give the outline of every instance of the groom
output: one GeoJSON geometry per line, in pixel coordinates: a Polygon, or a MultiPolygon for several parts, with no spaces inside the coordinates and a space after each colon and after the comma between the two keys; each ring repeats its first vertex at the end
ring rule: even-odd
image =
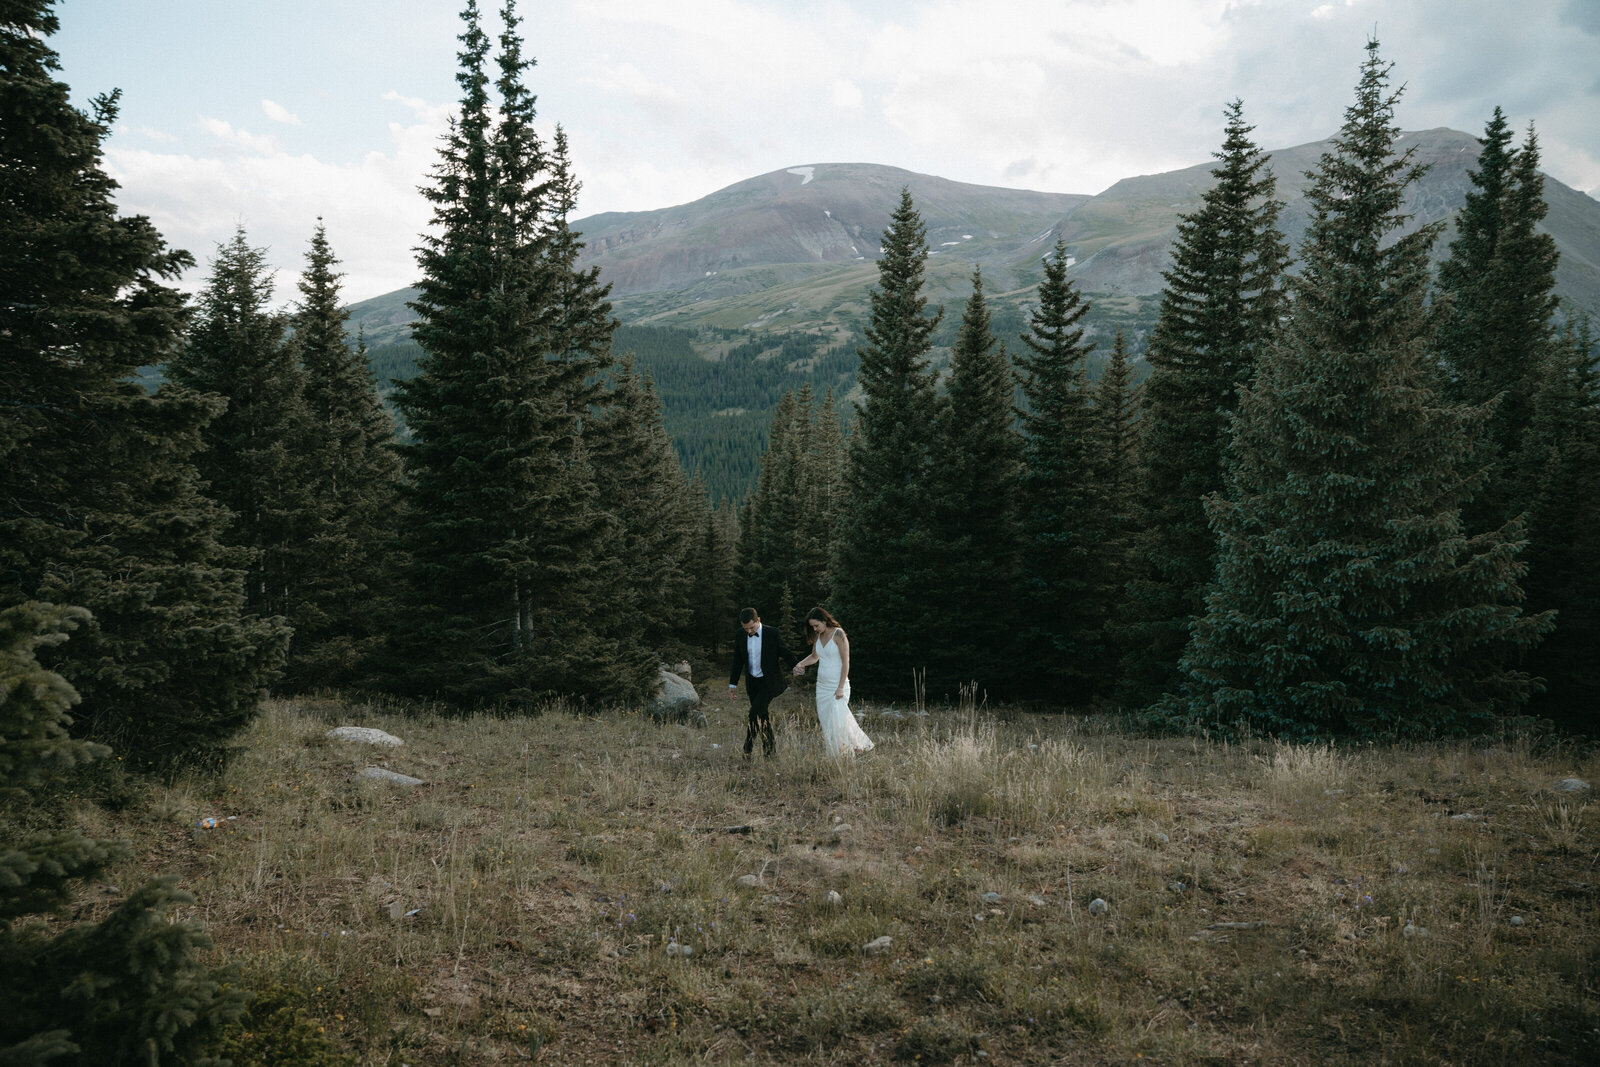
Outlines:
{"type": "Polygon", "coordinates": [[[740,632],[736,633],[734,655],[730,673],[729,700],[734,699],[741,673],[745,678],[750,707],[744,750],[745,758],[750,758],[757,733],[761,735],[764,755],[771,758],[775,749],[775,738],[769,714],[769,704],[787,689],[784,668],[793,666],[797,659],[784,645],[777,629],[764,627],[755,608],[745,608],[739,614],[740,632]]]}

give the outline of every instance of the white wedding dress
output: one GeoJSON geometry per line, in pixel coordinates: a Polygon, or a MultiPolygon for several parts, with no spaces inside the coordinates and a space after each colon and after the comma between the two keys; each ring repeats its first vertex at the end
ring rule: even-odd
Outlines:
{"type": "Polygon", "coordinates": [[[819,639],[815,645],[818,667],[816,690],[817,713],[826,749],[830,755],[837,756],[847,753],[870,750],[875,746],[858,724],[848,705],[850,690],[846,680],[843,699],[835,699],[842,670],[842,656],[837,648],[837,629],[826,645],[819,639]]]}

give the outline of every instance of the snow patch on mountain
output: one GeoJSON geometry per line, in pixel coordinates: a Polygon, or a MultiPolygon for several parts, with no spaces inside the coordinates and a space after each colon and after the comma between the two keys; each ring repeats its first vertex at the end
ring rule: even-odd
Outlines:
{"type": "Polygon", "coordinates": [[[796,175],[802,177],[802,185],[809,183],[814,178],[815,166],[806,166],[804,167],[796,167],[787,169],[786,173],[796,175]]]}

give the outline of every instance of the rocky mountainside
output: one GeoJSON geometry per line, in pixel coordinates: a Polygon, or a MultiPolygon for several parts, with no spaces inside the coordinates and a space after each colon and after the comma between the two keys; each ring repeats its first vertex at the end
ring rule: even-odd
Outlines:
{"type": "MultiPolygon", "coordinates": [[[[1061,237],[1076,260],[1070,275],[1099,308],[1101,326],[1125,326],[1137,340],[1153,317],[1179,215],[1195,210],[1209,182],[1212,161],[1180,170],[1125,179],[1095,196],[1002,189],[961,183],[870,164],[818,164],[790,168],[743,181],[688,204],[651,211],[597,214],[574,223],[587,243],[583,263],[599,265],[624,323],[747,331],[809,330],[841,338],[863,321],[866,294],[876,280],[874,258],[902,187],[909,188],[924,219],[935,258],[929,264],[929,296],[958,313],[977,265],[998,308],[1021,312],[1040,276],[1039,261],[1061,237]]],[[[1547,178],[1548,229],[1562,252],[1557,291],[1578,308],[1600,315],[1600,201],[1547,178]]],[[[1479,146],[1475,137],[1452,129],[1408,132],[1400,143],[1430,168],[1412,195],[1413,226],[1449,219],[1462,204],[1479,146]]],[[[1320,141],[1271,153],[1285,207],[1281,223],[1294,246],[1307,228],[1306,174],[1331,145],[1320,141]]],[[[352,326],[364,325],[374,347],[404,339],[408,290],[354,305],[352,326]]]]}

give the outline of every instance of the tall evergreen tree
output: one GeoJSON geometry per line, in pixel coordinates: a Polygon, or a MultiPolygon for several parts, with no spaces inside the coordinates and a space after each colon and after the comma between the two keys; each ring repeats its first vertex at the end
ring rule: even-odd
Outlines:
{"type": "Polygon", "coordinates": [[[319,219],[299,284],[301,299],[293,319],[292,355],[303,371],[306,429],[298,448],[303,487],[308,497],[303,551],[297,582],[299,592],[290,621],[295,631],[284,679],[291,687],[336,686],[356,680],[384,640],[381,618],[393,611],[390,546],[395,534],[395,510],[400,471],[392,420],[377,393],[363,343],[352,349],[344,333],[348,312],[341,305],[338,263],[319,219]]]}
{"type": "Polygon", "coordinates": [[[1283,206],[1275,197],[1275,180],[1243,117],[1241,100],[1226,106],[1226,127],[1211,185],[1196,212],[1180,218],[1158,319],[1145,356],[1152,370],[1144,383],[1138,463],[1139,472],[1137,534],[1130,551],[1130,578],[1117,629],[1124,655],[1117,697],[1128,705],[1145,706],[1181,684],[1178,664],[1195,617],[1204,612],[1204,597],[1214,569],[1216,545],[1204,513],[1203,498],[1222,489],[1224,453],[1240,390],[1252,377],[1261,354],[1271,345],[1281,310],[1287,247],[1276,222],[1283,206]]]}
{"type": "Polygon", "coordinates": [[[689,643],[686,635],[691,579],[689,568],[697,535],[701,534],[701,515],[662,424],[661,409],[649,377],[636,373],[631,354],[617,368],[599,415],[593,419],[593,455],[602,506],[611,514],[617,537],[612,547],[613,595],[608,597],[604,609],[622,624],[618,636],[626,654],[653,667],[663,649],[689,643]]]}
{"type": "Polygon", "coordinates": [[[1208,511],[1220,543],[1215,581],[1182,663],[1190,684],[1163,707],[1194,723],[1230,728],[1241,725],[1286,736],[1454,732],[1521,705],[1531,687],[1527,676],[1505,668],[1502,648],[1529,648],[1550,620],[1522,615],[1517,526],[1472,537],[1463,532],[1459,509],[1474,487],[1474,438],[1487,414],[1439,399],[1426,350],[1428,253],[1438,227],[1400,236],[1407,189],[1423,172],[1408,153],[1398,155],[1388,72],[1373,40],[1345,124],[1311,177],[1308,195],[1314,214],[1301,251],[1291,310],[1280,344],[1263,358],[1253,385],[1244,390],[1227,461],[1227,495],[1210,497],[1208,511]]]}
{"type": "MultiPolygon", "coordinates": [[[[799,506],[794,534],[795,546],[795,572],[792,582],[796,607],[803,614],[815,606],[829,604],[832,599],[831,566],[842,487],[844,443],[831,388],[813,416],[808,416],[807,448],[800,457],[796,493],[799,506]]],[[[800,405],[808,411],[813,404],[808,383],[802,387],[800,405]]]]}
{"type": "Polygon", "coordinates": [[[962,685],[975,682],[997,699],[1016,695],[1018,666],[1010,642],[1017,625],[1018,553],[1016,494],[1021,446],[1015,423],[1015,382],[1005,346],[994,337],[980,271],[973,271],[973,286],[953,349],[948,386],[938,409],[934,450],[929,476],[938,581],[925,592],[931,607],[946,620],[928,644],[928,693],[956,693],[962,685]]]}
{"type": "Polygon", "coordinates": [[[1523,509],[1527,502],[1514,475],[1516,457],[1533,416],[1534,397],[1552,345],[1556,305],[1554,273],[1559,256],[1552,237],[1536,229],[1547,213],[1536,137],[1531,128],[1521,149],[1510,150],[1511,134],[1502,112],[1497,107],[1485,129],[1477,170],[1468,172],[1474,186],[1457,218],[1457,235],[1439,268],[1440,312],[1436,343],[1445,374],[1446,395],[1470,406],[1494,401],[1483,461],[1492,468],[1487,485],[1468,511],[1470,526],[1497,525],[1523,509]]]}
{"type": "Polygon", "coordinates": [[[1103,559],[1103,592],[1109,617],[1115,620],[1116,606],[1122,602],[1130,570],[1131,539],[1135,528],[1137,508],[1138,390],[1134,387],[1123,331],[1116,330],[1109,358],[1094,388],[1094,414],[1098,439],[1096,463],[1099,507],[1097,543],[1103,559]]]}
{"type": "Polygon", "coordinates": [[[1534,401],[1531,421],[1516,458],[1514,483],[1527,489],[1518,497],[1527,514],[1529,531],[1527,597],[1531,609],[1553,608],[1557,612],[1555,629],[1526,662],[1529,671],[1544,680],[1546,690],[1534,699],[1530,709],[1571,729],[1600,734],[1595,708],[1600,705],[1600,667],[1593,653],[1600,645],[1600,371],[1595,367],[1596,351],[1586,319],[1566,324],[1551,347],[1534,401]]]}
{"type": "Polygon", "coordinates": [[[284,338],[285,318],[270,309],[273,287],[264,249],[250,247],[241,227],[229,242],[219,246],[208,283],[199,296],[197,317],[184,350],[166,364],[167,375],[176,383],[223,398],[227,407],[204,431],[205,449],[198,462],[210,496],[232,512],[228,541],[250,552],[253,560],[246,582],[249,609],[258,615],[286,617],[292,625],[298,621],[311,503],[298,448],[308,433],[302,372],[284,338]]]}
{"type": "Polygon", "coordinates": [[[1065,704],[1088,704],[1102,684],[1106,613],[1100,555],[1095,541],[1097,436],[1085,362],[1094,345],[1084,340],[1083,317],[1090,308],[1067,275],[1067,247],[1059,240],[1045,263],[1045,276],[1016,360],[1024,404],[1020,412],[1023,441],[1017,505],[1021,512],[1022,591],[1018,599],[1024,622],[1019,629],[1018,652],[1032,674],[1029,695],[1065,704]]]}
{"type": "Polygon", "coordinates": [[[68,739],[69,709],[79,697],[63,677],[39,664],[38,650],[62,644],[68,630],[88,622],[86,611],[32,602],[0,610],[0,993],[7,1007],[0,1019],[0,1062],[11,1064],[61,1063],[84,1064],[197,1062],[221,1024],[239,1018],[242,995],[224,991],[202,962],[212,942],[198,922],[171,922],[173,907],[194,903],[167,878],[134,891],[109,917],[95,925],[27,922],[66,905],[75,884],[96,874],[127,851],[118,843],[86,837],[76,828],[42,833],[23,828],[45,820],[71,824],[51,808],[71,767],[110,755],[106,746],[68,739]]]}
{"type": "Polygon", "coordinates": [[[796,532],[801,515],[799,489],[801,458],[809,443],[810,412],[801,408],[792,392],[785,392],[775,408],[766,450],[762,454],[756,487],[744,505],[749,518],[740,542],[739,571],[740,593],[746,606],[754,606],[774,623],[783,622],[777,615],[784,585],[793,580],[796,573],[796,532]]]}
{"type": "Polygon", "coordinates": [[[926,595],[932,579],[927,563],[932,542],[926,484],[935,414],[936,380],[928,362],[932,335],[943,314],[926,315],[925,262],[929,251],[925,227],[908,191],[904,190],[882,243],[878,284],[871,294],[865,347],[859,350],[858,384],[863,393],[847,448],[845,500],[833,562],[834,612],[851,634],[851,679],[861,693],[880,696],[909,690],[913,673],[925,666],[924,644],[938,624],[926,595]]]}
{"type": "Polygon", "coordinates": [[[423,239],[415,337],[424,352],[417,376],[398,395],[413,438],[402,450],[407,464],[403,545],[409,556],[408,605],[396,643],[404,686],[459,702],[528,702],[552,693],[621,697],[643,692],[650,672],[602,630],[599,589],[609,520],[601,509],[582,421],[592,396],[593,348],[610,337],[603,291],[573,292],[583,279],[563,267],[575,261],[577,242],[563,238],[565,196],[574,188],[560,158],[550,158],[534,129],[534,98],[527,90],[515,5],[504,5],[496,107],[491,105],[487,42],[475,0],[468,0],[460,57],[461,113],[446,140],[427,195],[434,204],[434,231],[423,239]]]}
{"type": "MultiPolygon", "coordinates": [[[[696,645],[715,656],[734,627],[733,622],[739,607],[734,578],[738,540],[736,509],[724,501],[714,508],[706,508],[702,514],[701,530],[689,568],[692,579],[690,594],[690,627],[696,645]]],[[[704,487],[697,474],[692,490],[696,498],[704,500],[704,487]]]]}
{"type": "Polygon", "coordinates": [[[6,367],[6,390],[0,398],[0,610],[33,601],[80,605],[94,613],[70,645],[40,650],[45,665],[64,676],[84,698],[74,731],[114,745],[135,763],[162,762],[214,749],[254,715],[262,686],[283,655],[282,628],[243,616],[242,560],[218,541],[227,517],[200,495],[195,467],[200,431],[221,405],[174,386],[152,397],[132,380],[136,369],[167,360],[180,341],[184,298],[165,283],[194,262],[186,253],[169,249],[146,217],[119,217],[112,199],[116,186],[101,167],[101,143],[116,115],[116,93],[97,99],[92,117],[73,108],[48,38],[58,26],[48,3],[11,3],[0,38],[0,173],[0,366],[6,367]]]}

